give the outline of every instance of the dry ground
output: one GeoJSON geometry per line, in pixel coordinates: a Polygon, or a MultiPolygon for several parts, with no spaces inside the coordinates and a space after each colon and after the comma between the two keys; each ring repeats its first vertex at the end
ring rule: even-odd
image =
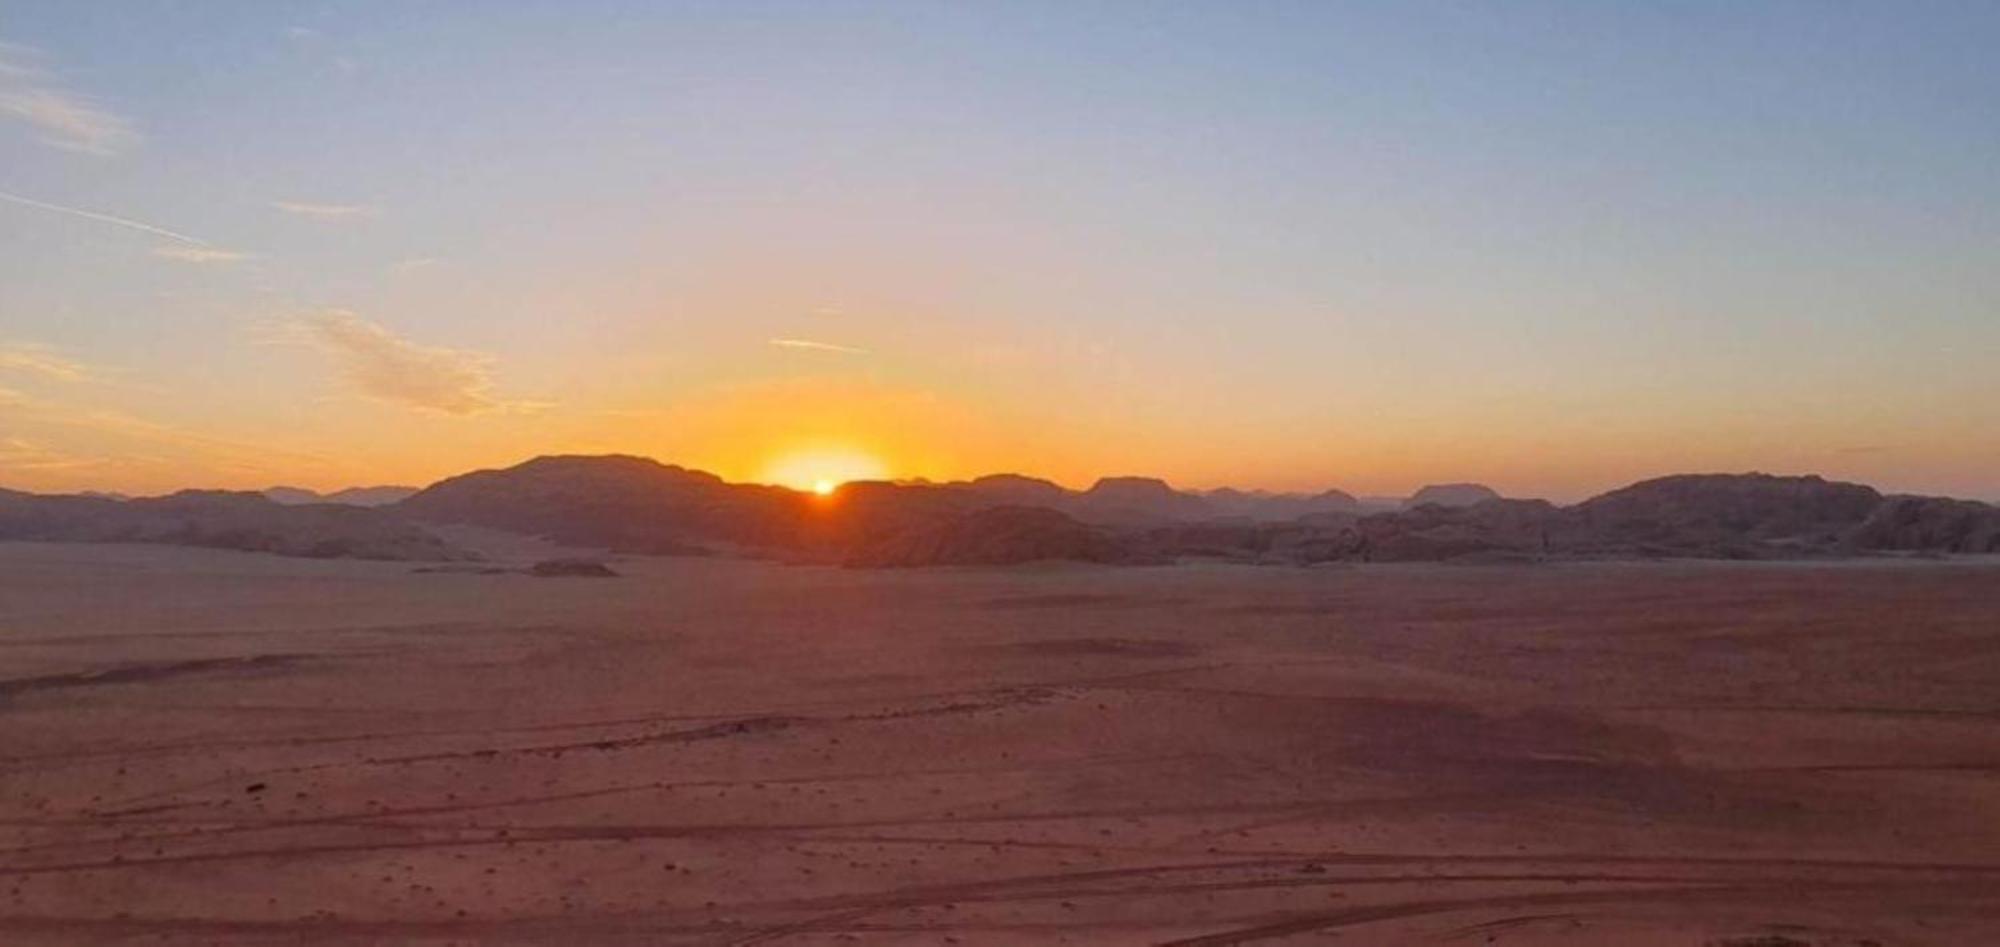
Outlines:
{"type": "Polygon", "coordinates": [[[2000,944],[2000,564],[1276,568],[1202,567],[869,572],[704,560],[623,561],[619,580],[411,574],[408,565],[317,562],[162,548],[0,544],[0,943],[1197,943],[1770,945],[2000,944]]]}

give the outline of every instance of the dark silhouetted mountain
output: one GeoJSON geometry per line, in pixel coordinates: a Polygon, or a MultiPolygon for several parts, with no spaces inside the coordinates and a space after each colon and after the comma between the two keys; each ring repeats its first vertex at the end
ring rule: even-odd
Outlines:
{"type": "Polygon", "coordinates": [[[931,524],[906,529],[856,547],[844,560],[847,565],[859,567],[902,567],[952,565],[1001,565],[1046,560],[1116,562],[1130,557],[1127,547],[1105,532],[1048,508],[1002,506],[986,508],[931,524]]]}
{"type": "Polygon", "coordinates": [[[1889,497],[1874,508],[1865,519],[1849,533],[1848,538],[1854,548],[1868,550],[1930,551],[1953,553],[2000,553],[2000,507],[1974,501],[1899,495],[1889,497]]]}
{"type": "Polygon", "coordinates": [[[42,496],[0,490],[0,539],[171,544],[266,552],[302,557],[442,561],[465,559],[468,555],[419,527],[379,510],[329,504],[284,506],[253,492],[184,491],[167,496],[120,501],[82,496],[42,496]]]}
{"type": "Polygon", "coordinates": [[[1202,494],[1213,516],[1244,518],[1261,521],[1284,521],[1317,514],[1353,514],[1361,512],[1361,503],[1351,495],[1334,488],[1317,494],[1277,493],[1220,488],[1202,494]]]}
{"type": "Polygon", "coordinates": [[[289,505],[324,503],[370,507],[391,505],[417,493],[420,488],[394,485],[353,487],[322,494],[309,489],[285,486],[275,486],[262,491],[264,496],[278,503],[289,505]]]}
{"type": "Polygon", "coordinates": [[[1464,507],[1502,498],[1498,492],[1487,486],[1475,483],[1449,483],[1424,486],[1401,504],[1403,509],[1413,509],[1427,504],[1447,507],[1464,507]]]}
{"type": "Polygon", "coordinates": [[[1882,501],[1881,494],[1867,486],[1827,481],[1817,476],[1777,476],[1755,473],[1676,475],[1641,482],[1590,499],[1574,507],[1582,525],[1605,550],[1617,551],[1628,546],[1639,550],[1729,556],[1756,555],[1760,547],[1786,546],[1813,550],[1830,548],[1868,517],[1882,501]]]}
{"type": "Polygon", "coordinates": [[[551,578],[573,577],[592,578],[618,577],[618,573],[599,560],[584,558],[559,558],[536,562],[527,570],[528,574],[538,577],[551,578]]]}
{"type": "Polygon", "coordinates": [[[1198,496],[1149,478],[1106,478],[1082,493],[1014,474],[957,483],[854,482],[824,497],[775,486],[728,483],[711,474],[629,456],[554,456],[446,479],[392,506],[373,509],[332,504],[280,505],[258,494],[198,492],[131,501],[0,492],[0,539],[164,542],[309,555],[426,559],[455,559],[461,554],[415,524],[465,524],[539,536],[567,545],[643,554],[735,553],[806,562],[901,566],[1021,562],[1049,558],[1121,563],[1198,558],[1267,563],[1519,560],[1648,557],[1770,558],[1912,552],[2000,553],[2000,509],[1981,503],[1925,497],[1883,497],[1871,488],[1809,476],[1677,475],[1637,483],[1566,508],[1539,501],[1491,498],[1459,504],[1492,491],[1466,484],[1425,488],[1406,509],[1364,514],[1347,494],[1281,495],[1224,490],[1198,496]]]}
{"type": "Polygon", "coordinates": [[[1491,499],[1470,505],[1421,504],[1405,511],[1365,516],[1354,526],[1359,538],[1352,555],[1366,561],[1441,561],[1477,558],[1541,558],[1573,548],[1581,532],[1566,511],[1542,500],[1491,499]]]}
{"type": "Polygon", "coordinates": [[[978,498],[980,502],[995,505],[1033,506],[1060,508],[1071,498],[1071,492],[1050,481],[1016,474],[996,474],[981,477],[965,483],[950,485],[958,487],[978,498]]]}
{"type": "Polygon", "coordinates": [[[1101,478],[1090,489],[1072,497],[1065,509],[1076,518],[1088,522],[1101,524],[1130,525],[1162,521],[1194,521],[1214,516],[1214,512],[1207,501],[1198,495],[1176,491],[1163,481],[1155,478],[1125,476],[1101,478]]]}
{"type": "Polygon", "coordinates": [[[394,509],[423,522],[476,525],[545,537],[560,543],[642,553],[690,552],[713,547],[795,547],[806,540],[811,497],[779,487],[727,483],[716,476],[635,456],[541,456],[510,468],[472,472],[441,481],[400,502],[394,509]]]}

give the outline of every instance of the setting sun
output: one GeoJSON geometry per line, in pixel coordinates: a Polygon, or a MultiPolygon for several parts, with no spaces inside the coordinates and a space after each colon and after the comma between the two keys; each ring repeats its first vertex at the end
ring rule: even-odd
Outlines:
{"type": "Polygon", "coordinates": [[[761,477],[763,481],[825,496],[830,495],[841,485],[850,481],[888,479],[889,473],[884,463],[871,454],[850,447],[818,447],[798,450],[779,456],[765,465],[761,477]]]}

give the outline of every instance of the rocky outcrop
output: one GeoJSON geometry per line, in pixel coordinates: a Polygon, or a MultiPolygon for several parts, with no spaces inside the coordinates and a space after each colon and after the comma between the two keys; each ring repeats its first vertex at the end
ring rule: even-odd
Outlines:
{"type": "Polygon", "coordinates": [[[1315,494],[1242,491],[1229,488],[1221,488],[1201,494],[1214,516],[1242,518],[1257,521],[1286,521],[1308,516],[1331,514],[1357,514],[1361,512],[1361,504],[1355,497],[1343,491],[1331,489],[1315,494]]]}
{"type": "Polygon", "coordinates": [[[1883,501],[1879,492],[1862,485],[1828,481],[1816,476],[1777,476],[1755,473],[1679,475],[1648,480],[1592,498],[1573,508],[1583,527],[1602,552],[1634,551],[1736,557],[1833,549],[1883,501]]]}
{"type": "Polygon", "coordinates": [[[507,469],[478,471],[444,480],[395,505],[398,512],[423,522],[475,525],[544,537],[565,545],[608,548],[623,552],[663,554],[705,550],[713,546],[788,547],[802,543],[811,497],[784,488],[727,483],[712,474],[664,464],[643,457],[614,456],[542,456],[507,469]]]}
{"type": "Polygon", "coordinates": [[[1060,508],[1069,500],[1071,493],[1056,483],[1043,479],[1014,474],[996,474],[981,477],[965,483],[951,485],[959,488],[983,505],[1037,506],[1051,508],[1060,508]]]}
{"type": "Polygon", "coordinates": [[[1401,504],[1403,509],[1413,509],[1427,505],[1450,507],[1468,507],[1491,500],[1502,499],[1501,495],[1490,487],[1475,483],[1449,483],[1428,485],[1421,488],[1401,504]]]}
{"type": "Polygon", "coordinates": [[[378,510],[329,504],[284,506],[253,492],[185,491],[167,496],[123,501],[77,496],[42,496],[0,490],[0,539],[65,541],[158,543],[265,552],[298,557],[438,561],[464,560],[472,557],[422,528],[378,510]]]}
{"type": "Polygon", "coordinates": [[[526,570],[532,576],[547,578],[577,577],[586,578],[602,578],[619,577],[618,573],[599,560],[583,558],[560,558],[536,562],[526,570]]]}
{"type": "Polygon", "coordinates": [[[1032,507],[990,507],[934,524],[907,529],[855,548],[843,562],[853,567],[901,567],[955,565],[1004,565],[1046,560],[1115,562],[1130,558],[1126,547],[1102,530],[1088,526],[1058,511],[1032,507]]]}
{"type": "Polygon", "coordinates": [[[1971,554],[2000,553],[2000,507],[1978,502],[1934,497],[1899,495],[1882,500],[1847,536],[1849,544],[1859,550],[1923,551],[1971,554]]]}
{"type": "Polygon", "coordinates": [[[1065,510],[1082,521],[1101,524],[1130,525],[1167,521],[1192,521],[1213,517],[1214,511],[1202,496],[1176,491],[1163,481],[1153,477],[1103,477],[1087,491],[1072,497],[1065,510]]]}
{"type": "Polygon", "coordinates": [[[273,486],[261,492],[265,497],[281,504],[296,505],[319,503],[372,507],[394,504],[418,492],[420,488],[404,486],[384,485],[365,487],[351,487],[327,493],[320,493],[309,489],[285,486],[273,486]]]}
{"type": "Polygon", "coordinates": [[[1907,552],[2000,553],[2000,508],[1968,501],[1921,497],[1883,497],[1870,487],[1807,476],[1682,474],[1637,483],[1566,508],[1539,501],[1486,498],[1492,491],[1469,483],[1428,486],[1403,510],[1363,514],[1352,496],[1335,491],[1314,495],[1219,491],[1193,495],[1151,478],[1107,478],[1080,494],[1037,479],[1007,474],[960,483],[856,482],[823,497],[780,487],[728,483],[713,475],[640,458],[558,456],[451,478],[386,508],[326,504],[282,505],[258,494],[191,491],[167,497],[126,501],[86,496],[40,496],[0,491],[0,539],[165,542],[313,556],[445,560],[467,557],[416,524],[467,524],[539,536],[570,546],[643,554],[748,554],[801,562],[891,565],[1001,564],[1049,559],[1129,563],[1194,557],[1258,563],[1383,562],[1658,557],[1777,558],[1907,552]]]}

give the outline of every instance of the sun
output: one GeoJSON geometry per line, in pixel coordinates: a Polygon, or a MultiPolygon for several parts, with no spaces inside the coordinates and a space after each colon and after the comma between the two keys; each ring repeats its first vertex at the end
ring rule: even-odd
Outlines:
{"type": "Polygon", "coordinates": [[[888,467],[872,454],[858,448],[843,446],[817,445],[812,447],[798,448],[773,458],[765,465],[759,478],[762,482],[776,484],[822,496],[831,496],[844,484],[855,481],[888,479],[888,467]]]}

